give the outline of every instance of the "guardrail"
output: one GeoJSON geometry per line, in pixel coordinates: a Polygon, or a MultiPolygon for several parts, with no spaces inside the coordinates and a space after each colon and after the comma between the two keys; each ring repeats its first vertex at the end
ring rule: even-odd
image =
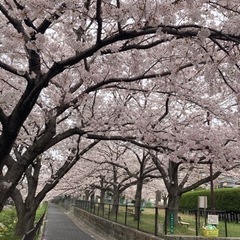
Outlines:
{"type": "Polygon", "coordinates": [[[25,233],[22,239],[23,240],[34,240],[35,238],[38,234],[41,227],[43,223],[44,218],[46,213],[46,210],[44,213],[34,227],[34,228],[29,231],[30,232],[25,233]]]}
{"type": "Polygon", "coordinates": [[[239,222],[239,213],[229,213],[225,211],[203,209],[174,209],[159,207],[136,206],[133,204],[120,204],[116,205],[108,203],[92,202],[91,201],[79,200],[74,199],[65,201],[64,200],[60,201],[62,206],[67,209],[70,209],[70,205],[76,208],[80,208],[93,214],[98,216],[123,225],[134,228],[140,231],[150,233],[156,236],[167,235],[174,235],[180,232],[187,232],[192,236],[202,236],[203,226],[206,226],[208,216],[217,215],[220,226],[219,235],[223,237],[228,237],[228,223],[233,222],[239,222]]]}

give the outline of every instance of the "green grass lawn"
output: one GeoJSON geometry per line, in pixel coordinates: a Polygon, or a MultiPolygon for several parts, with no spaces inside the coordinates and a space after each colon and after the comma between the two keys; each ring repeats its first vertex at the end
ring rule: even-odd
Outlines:
{"type": "MultiPolygon", "coordinates": [[[[128,213],[126,218],[125,212],[126,210],[125,206],[120,206],[119,209],[118,214],[116,219],[115,215],[111,215],[109,212],[109,208],[107,206],[104,210],[104,212],[100,211],[97,215],[108,219],[134,228],[138,228],[139,230],[153,234],[155,233],[155,208],[145,208],[141,215],[140,221],[138,226],[138,222],[134,220],[134,216],[128,213]]],[[[174,226],[174,235],[185,235],[196,236],[196,224],[194,215],[184,214],[178,214],[181,215],[182,221],[189,223],[189,227],[182,225],[178,224],[177,226],[174,226]]],[[[227,237],[240,237],[240,233],[239,228],[240,228],[240,224],[234,223],[227,223],[227,237]]],[[[165,210],[159,210],[158,223],[158,234],[163,233],[164,235],[165,230],[164,228],[165,210]]],[[[221,221],[218,226],[219,232],[219,237],[225,237],[225,223],[221,221]]],[[[202,234],[202,227],[204,224],[204,218],[200,218],[200,225],[198,231],[198,235],[201,236],[202,234]]],[[[168,226],[168,234],[170,234],[170,230],[168,226]]]]}
{"type": "MultiPolygon", "coordinates": [[[[240,237],[240,233],[239,228],[240,230],[240,224],[238,223],[231,223],[227,222],[227,236],[230,237],[240,237]]],[[[180,214],[182,217],[183,221],[188,222],[189,224],[189,229],[193,232],[189,234],[192,235],[196,233],[196,227],[195,216],[186,214],[180,214]]],[[[219,237],[225,237],[225,223],[224,221],[220,221],[218,226],[217,226],[219,230],[219,237]]],[[[200,224],[199,235],[201,235],[201,228],[204,224],[205,226],[205,220],[202,216],[202,218],[200,218],[200,224]]],[[[185,226],[181,226],[182,229],[185,226]]],[[[178,228],[177,231],[179,231],[178,228]]],[[[187,235],[189,235],[188,233],[187,235]]]]}
{"type": "Polygon", "coordinates": [[[16,212],[15,208],[12,207],[5,209],[0,213],[0,224],[1,222],[0,231],[0,240],[19,240],[15,238],[17,237],[13,237],[13,234],[17,219],[16,212]]]}
{"type": "MultiPolygon", "coordinates": [[[[11,207],[4,209],[0,214],[0,240],[19,240],[19,238],[16,238],[14,235],[13,237],[15,226],[17,221],[17,217],[15,207],[11,207]]],[[[36,221],[38,221],[46,209],[47,203],[43,203],[39,208],[36,215],[36,221]]]]}

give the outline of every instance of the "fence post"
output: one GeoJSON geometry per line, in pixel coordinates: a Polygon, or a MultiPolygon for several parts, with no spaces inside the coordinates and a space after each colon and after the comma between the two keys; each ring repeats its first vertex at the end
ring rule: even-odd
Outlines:
{"type": "Polygon", "coordinates": [[[225,235],[227,238],[228,233],[227,235],[227,219],[226,215],[227,215],[225,210],[224,214],[224,218],[225,228],[225,235]]]}
{"type": "Polygon", "coordinates": [[[165,211],[165,226],[164,224],[165,228],[165,235],[167,235],[168,219],[168,209],[166,206],[165,211]]]}
{"type": "Polygon", "coordinates": [[[103,206],[102,212],[102,216],[104,219],[105,208],[104,204],[103,206]]]}
{"type": "Polygon", "coordinates": [[[99,204],[96,202],[94,202],[93,211],[94,215],[96,215],[96,204],[99,204]]]}
{"type": "Polygon", "coordinates": [[[198,236],[198,231],[199,233],[198,229],[199,225],[198,220],[199,218],[198,217],[199,213],[198,215],[198,210],[195,210],[195,224],[196,232],[196,236],[198,236]]]}
{"type": "Polygon", "coordinates": [[[115,222],[117,222],[118,216],[118,212],[119,204],[116,204],[115,217],[115,222]]]}
{"type": "Polygon", "coordinates": [[[140,206],[137,206],[136,210],[137,208],[137,230],[139,230],[140,222],[140,206]]]}
{"type": "Polygon", "coordinates": [[[127,211],[128,207],[126,203],[125,210],[125,227],[127,224],[127,211]]]}
{"type": "Polygon", "coordinates": [[[111,204],[109,202],[108,207],[108,219],[110,219],[111,209],[111,204]]]}
{"type": "Polygon", "coordinates": [[[100,207],[102,203],[101,203],[97,205],[97,214],[95,214],[99,216],[100,207]]]}
{"type": "Polygon", "coordinates": [[[158,234],[158,208],[156,205],[155,210],[155,236],[159,235],[158,234]]]}

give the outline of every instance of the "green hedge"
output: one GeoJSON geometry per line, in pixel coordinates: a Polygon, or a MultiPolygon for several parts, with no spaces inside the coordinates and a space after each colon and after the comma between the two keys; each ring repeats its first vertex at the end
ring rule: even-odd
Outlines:
{"type": "MultiPolygon", "coordinates": [[[[214,189],[215,203],[215,209],[219,210],[234,211],[240,211],[240,188],[223,188],[219,189],[214,189]]],[[[208,203],[207,205],[209,209],[210,207],[210,197],[211,195],[210,190],[195,190],[197,191],[193,191],[183,194],[180,200],[179,208],[195,209],[198,208],[198,196],[207,196],[208,203]]]]}

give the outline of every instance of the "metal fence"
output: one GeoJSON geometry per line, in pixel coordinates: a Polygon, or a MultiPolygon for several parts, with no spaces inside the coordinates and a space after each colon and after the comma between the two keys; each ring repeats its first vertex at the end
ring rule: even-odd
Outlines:
{"type": "Polygon", "coordinates": [[[32,240],[36,239],[36,238],[43,223],[43,222],[45,215],[46,212],[44,212],[44,213],[34,227],[34,228],[29,231],[30,232],[25,233],[22,239],[23,240],[32,240]]]}
{"type": "Polygon", "coordinates": [[[68,200],[62,202],[63,206],[68,210],[70,205],[83,209],[98,216],[136,229],[145,232],[156,235],[181,234],[183,233],[188,235],[197,236],[202,235],[203,226],[207,224],[207,219],[209,216],[216,215],[221,226],[219,230],[219,234],[224,237],[228,237],[228,232],[227,223],[232,221],[239,222],[239,212],[230,212],[213,210],[191,209],[176,209],[153,207],[145,207],[125,204],[113,205],[115,204],[94,202],[79,200],[68,200]]]}
{"type": "Polygon", "coordinates": [[[140,206],[130,205],[125,204],[125,205],[121,204],[117,205],[106,203],[99,203],[79,200],[75,200],[73,204],[75,207],[83,209],[91,213],[101,217],[130,227],[135,228],[141,231],[150,233],[158,235],[159,229],[158,224],[160,220],[158,216],[159,209],[155,207],[148,207],[148,208],[140,206]]]}

